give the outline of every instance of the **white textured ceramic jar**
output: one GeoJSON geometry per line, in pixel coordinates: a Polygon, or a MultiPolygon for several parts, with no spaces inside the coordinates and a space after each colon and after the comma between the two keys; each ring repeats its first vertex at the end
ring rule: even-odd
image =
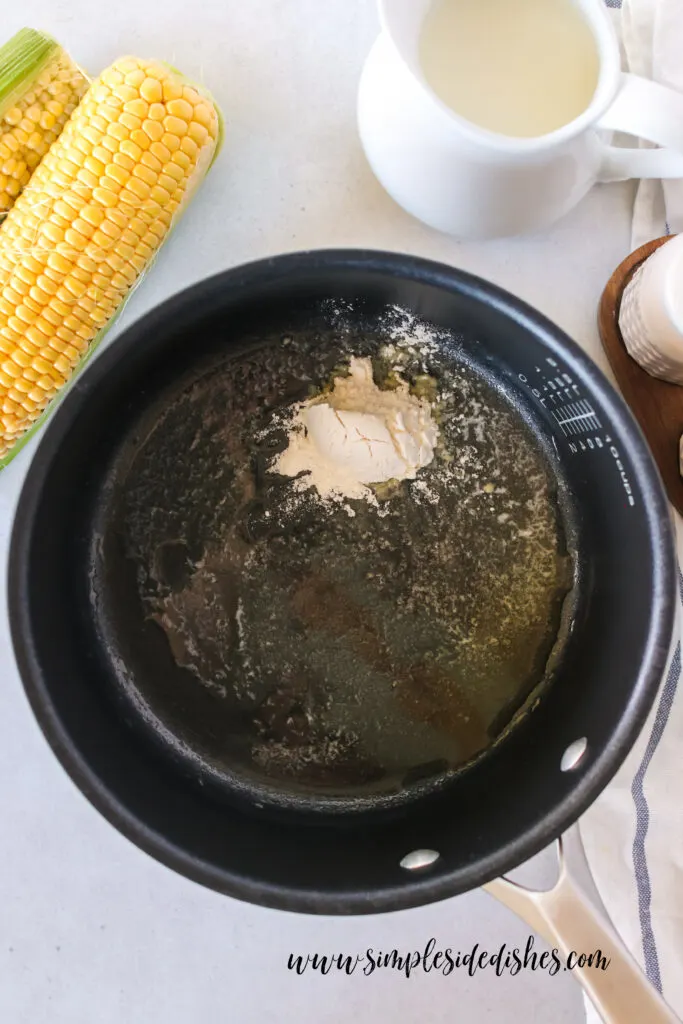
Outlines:
{"type": "Polygon", "coordinates": [[[624,291],[620,305],[619,324],[624,343],[630,355],[652,376],[683,386],[683,235],[678,235],[656,250],[636,272],[624,291]]]}
{"type": "Polygon", "coordinates": [[[578,0],[594,32],[600,56],[599,83],[591,105],[576,119],[558,130],[535,139],[513,138],[487,131],[458,116],[438,98],[426,82],[419,63],[419,43],[424,19],[434,0],[378,0],[383,31],[366,61],[359,89],[358,116],[361,139],[369,161],[378,179],[401,206],[428,225],[462,238],[487,238],[519,234],[544,228],[569,211],[597,181],[621,180],[632,177],[683,178],[683,94],[621,71],[618,41],[602,0],[578,0]],[[617,130],[638,136],[665,148],[657,149],[626,149],[609,146],[610,132],[617,130]]]}

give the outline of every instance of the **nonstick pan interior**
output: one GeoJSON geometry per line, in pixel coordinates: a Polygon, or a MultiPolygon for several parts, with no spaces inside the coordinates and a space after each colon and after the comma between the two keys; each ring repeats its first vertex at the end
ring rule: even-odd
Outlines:
{"type": "Polygon", "coordinates": [[[13,636],[28,695],[54,748],[82,789],[113,822],[146,850],[205,884],[274,906],[333,912],[386,909],[435,899],[483,883],[534,853],[571,823],[615,771],[647,714],[665,659],[672,625],[672,553],[666,504],[638,430],[609,385],[570,341],[541,317],[492,286],[438,265],[378,253],[324,253],[281,258],[208,280],[135,324],[79,381],[49,427],[22,494],[12,544],[10,590],[13,636]],[[425,500],[414,513],[405,493],[383,495],[381,517],[338,509],[322,523],[305,501],[289,515],[266,466],[282,438],[252,429],[267,424],[271,410],[324,383],[349,353],[377,357],[396,326],[396,308],[409,313],[438,343],[409,352],[405,372],[415,385],[425,376],[460,399],[442,425],[454,452],[469,447],[482,472],[452,479],[445,506],[425,500]],[[444,639],[444,622],[501,642],[509,607],[521,609],[506,651],[472,667],[444,639]],[[405,609],[406,587],[446,564],[450,576],[429,608],[405,609]],[[249,679],[233,653],[240,647],[240,625],[257,627],[246,652],[260,667],[249,679]],[[423,847],[439,853],[425,874],[404,870],[405,855],[423,847]],[[297,631],[279,675],[268,644],[297,631]],[[240,556],[255,547],[266,553],[246,587],[240,556]],[[564,751],[579,739],[586,752],[572,771],[562,771],[564,751]],[[462,518],[468,495],[475,504],[471,524],[462,518]]]}
{"type": "Polygon", "coordinates": [[[325,300],[282,313],[277,330],[266,325],[242,340],[242,349],[205,359],[158,395],[130,425],[102,480],[92,531],[92,619],[115,674],[117,693],[162,749],[224,795],[253,802],[337,813],[405,803],[448,781],[504,736],[514,718],[540,698],[562,656],[580,593],[575,522],[567,489],[527,402],[466,348],[457,333],[441,331],[398,309],[365,310],[363,302],[336,306],[325,300]],[[324,503],[313,488],[302,492],[270,468],[287,441],[281,420],[289,405],[323,388],[354,356],[372,358],[377,381],[392,383],[398,371],[416,389],[429,392],[441,426],[437,459],[414,480],[377,489],[375,504],[362,499],[324,503]]]}

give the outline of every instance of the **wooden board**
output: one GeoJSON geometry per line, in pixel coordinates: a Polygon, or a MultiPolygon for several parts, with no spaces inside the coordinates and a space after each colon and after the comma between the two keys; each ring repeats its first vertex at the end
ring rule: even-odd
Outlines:
{"type": "Polygon", "coordinates": [[[648,243],[631,254],[614,272],[603,293],[600,304],[598,322],[602,343],[621,392],[639,423],[659,468],[669,499],[677,510],[683,515],[683,482],[679,469],[679,440],[683,430],[683,387],[654,378],[638,365],[627,352],[618,323],[622,295],[626,286],[637,269],[656,249],[670,240],[672,236],[667,236],[648,243]]]}

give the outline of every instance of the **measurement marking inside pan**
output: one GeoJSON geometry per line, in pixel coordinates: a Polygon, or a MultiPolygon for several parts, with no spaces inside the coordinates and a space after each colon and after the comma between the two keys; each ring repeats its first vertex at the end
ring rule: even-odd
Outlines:
{"type": "Polygon", "coordinates": [[[587,401],[583,400],[563,407],[558,411],[552,414],[565,436],[577,434],[601,429],[601,424],[595,412],[587,401]],[[567,412],[572,414],[569,416],[562,416],[567,412]]]}

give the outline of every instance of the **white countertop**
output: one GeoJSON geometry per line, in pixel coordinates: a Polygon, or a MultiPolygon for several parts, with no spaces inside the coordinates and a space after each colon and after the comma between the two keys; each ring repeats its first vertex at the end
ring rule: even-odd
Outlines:
{"type": "MultiPolygon", "coordinates": [[[[577,1024],[585,1018],[579,990],[570,976],[525,972],[517,976],[415,974],[409,980],[389,970],[366,977],[295,975],[286,968],[288,953],[422,949],[430,937],[455,950],[525,945],[529,929],[481,891],[419,910],[368,918],[337,919],[296,916],[249,906],[204,890],[152,861],[112,829],[87,803],[57,764],[31,716],[12,657],[3,588],[0,605],[0,1021],[9,1024],[261,1024],[291,1020],[303,1024],[514,1023],[531,1019],[552,1024],[577,1024]]],[[[150,275],[133,297],[116,331],[183,286],[229,266],[282,251],[329,246],[357,246],[407,251],[456,265],[494,281],[535,305],[577,339],[604,366],[595,324],[597,301],[608,276],[629,250],[632,187],[624,185],[597,188],[571,216],[546,235],[493,243],[459,244],[412,221],[383,192],[366,165],[355,132],[355,90],[362,62],[378,29],[373,0],[168,0],[125,0],[96,6],[91,0],[27,0],[3,15],[3,38],[25,24],[50,30],[92,74],[126,51],[164,58],[209,86],[224,110],[228,134],[221,158],[150,275]]],[[[0,573],[4,573],[12,510],[35,443],[0,475],[0,573]]]]}

